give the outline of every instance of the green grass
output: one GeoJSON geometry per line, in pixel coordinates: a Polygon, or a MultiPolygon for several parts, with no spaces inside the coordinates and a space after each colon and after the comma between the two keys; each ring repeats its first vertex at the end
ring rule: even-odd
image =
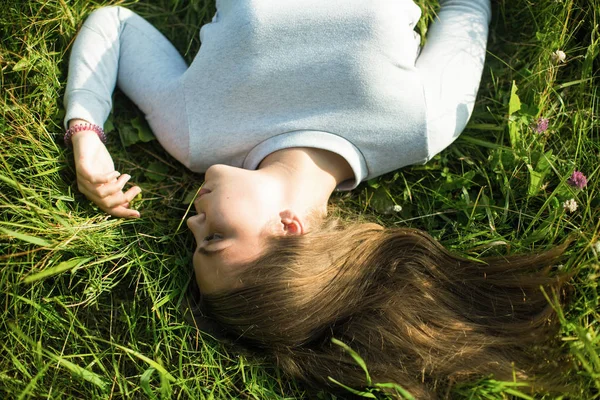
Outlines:
{"type": "MultiPolygon", "coordinates": [[[[62,99],[70,44],[86,15],[101,4],[125,4],[149,19],[167,35],[190,62],[199,47],[198,30],[212,15],[215,5],[199,0],[108,1],[56,0],[0,0],[0,293],[0,399],[75,398],[253,398],[264,399],[303,398],[302,389],[282,378],[268,363],[245,357],[188,324],[181,307],[190,280],[193,239],[183,224],[191,197],[203,179],[184,169],[154,142],[123,145],[124,141],[139,133],[139,112],[118,92],[109,143],[119,171],[131,174],[145,192],[137,205],[144,218],[133,221],[108,218],[77,192],[72,152],[62,146],[62,99]]],[[[598,305],[600,198],[600,108],[598,104],[600,33],[600,0],[512,0],[495,2],[487,65],[475,112],[468,128],[457,142],[425,166],[410,167],[365,184],[354,192],[339,195],[333,200],[343,214],[362,212],[389,226],[400,225],[425,229],[449,248],[471,255],[540,251],[573,236],[563,267],[574,270],[572,304],[558,310],[562,326],[560,337],[572,359],[567,372],[578,389],[570,398],[600,399],[600,331],[598,305]],[[588,187],[576,191],[566,183],[574,169],[587,174],[588,187]],[[531,127],[539,117],[549,118],[549,130],[539,135],[531,127]],[[565,64],[555,64],[550,55],[559,48],[567,54],[565,64]],[[573,197],[580,207],[572,214],[565,211],[562,203],[573,197]],[[402,211],[387,213],[392,205],[401,205],[402,211]]],[[[454,387],[449,396],[458,399],[530,398],[529,391],[518,383],[484,380],[454,387]]],[[[420,27],[423,32],[433,16],[435,0],[421,0],[426,17],[420,27]]]]}

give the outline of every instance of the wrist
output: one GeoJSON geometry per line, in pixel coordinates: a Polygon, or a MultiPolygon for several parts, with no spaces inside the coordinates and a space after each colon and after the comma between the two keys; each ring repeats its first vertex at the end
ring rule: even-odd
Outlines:
{"type": "Polygon", "coordinates": [[[93,142],[102,142],[100,138],[96,132],[91,130],[84,130],[78,132],[72,136],[70,141],[73,147],[77,146],[79,144],[84,142],[89,143],[90,141],[93,142]]]}
{"type": "Polygon", "coordinates": [[[69,128],[66,132],[64,138],[65,145],[69,146],[78,142],[90,136],[90,134],[94,134],[101,143],[106,143],[106,136],[103,130],[100,126],[90,123],[86,121],[77,119],[72,119],[74,120],[70,120],[68,124],[69,128]]]}

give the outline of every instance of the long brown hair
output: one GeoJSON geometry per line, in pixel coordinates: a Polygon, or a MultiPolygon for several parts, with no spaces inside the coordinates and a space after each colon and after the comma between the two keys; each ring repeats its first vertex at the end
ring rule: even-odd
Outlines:
{"type": "Polygon", "coordinates": [[[540,288],[545,288],[548,293],[561,293],[567,279],[550,271],[565,247],[558,247],[540,254],[489,258],[474,260],[458,256],[448,251],[426,233],[413,229],[385,229],[374,223],[346,223],[332,219],[321,228],[304,235],[274,238],[267,251],[241,272],[242,288],[229,292],[204,296],[203,300],[212,316],[238,343],[273,359],[284,373],[314,388],[335,389],[328,376],[356,389],[367,385],[365,372],[332,338],[338,339],[356,351],[365,361],[374,382],[396,382],[418,399],[434,398],[453,383],[493,374],[496,379],[520,379],[550,390],[558,382],[559,368],[556,364],[556,346],[549,346],[545,351],[547,361],[539,356],[541,347],[551,342],[557,328],[555,313],[540,288]]]}

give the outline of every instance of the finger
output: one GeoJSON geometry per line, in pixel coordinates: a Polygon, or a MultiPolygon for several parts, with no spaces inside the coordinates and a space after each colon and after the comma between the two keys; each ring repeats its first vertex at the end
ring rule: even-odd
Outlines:
{"type": "Polygon", "coordinates": [[[127,218],[140,218],[140,213],[136,210],[130,209],[130,202],[141,192],[141,188],[137,186],[131,188],[126,192],[123,195],[127,202],[112,208],[107,212],[112,215],[127,218]]]}
{"type": "Polygon", "coordinates": [[[110,196],[105,197],[100,199],[100,203],[105,207],[112,208],[123,205],[125,203],[131,202],[131,200],[141,192],[141,187],[135,186],[128,190],[124,193],[120,191],[110,196]]]}
{"type": "Polygon", "coordinates": [[[139,194],[143,191],[142,190],[139,186],[133,186],[125,192],[125,198],[128,200],[125,202],[129,203],[139,194]]]}
{"type": "Polygon", "coordinates": [[[119,195],[125,185],[132,176],[125,174],[119,177],[118,179],[106,184],[100,185],[95,185],[88,182],[78,180],[78,187],[81,192],[84,187],[89,198],[97,203],[101,202],[104,206],[111,207],[122,204],[125,200],[119,195]],[[112,199],[102,200],[112,196],[112,199]],[[93,198],[93,199],[89,197],[90,194],[93,198]]]}
{"type": "MultiPolygon", "coordinates": [[[[87,199],[91,201],[98,207],[104,211],[108,213],[111,208],[111,206],[104,200],[106,199],[99,198],[95,192],[91,191],[85,186],[79,186],[79,191],[86,196],[87,199]]],[[[121,191],[119,193],[122,195],[121,191]]]]}
{"type": "Polygon", "coordinates": [[[90,172],[82,168],[76,169],[77,174],[79,178],[95,185],[109,183],[113,181],[118,178],[121,174],[117,171],[112,171],[108,173],[98,174],[90,172]]]}
{"type": "Polygon", "coordinates": [[[122,174],[119,178],[108,183],[103,184],[95,187],[95,190],[99,197],[102,198],[112,195],[117,192],[122,191],[125,185],[131,178],[131,176],[127,174],[122,174]]]}
{"type": "Polygon", "coordinates": [[[119,191],[109,196],[102,198],[100,198],[95,190],[90,190],[88,186],[80,184],[78,187],[79,191],[83,194],[90,200],[103,210],[107,212],[110,209],[121,205],[127,202],[127,200],[123,192],[119,191]]]}
{"type": "Polygon", "coordinates": [[[109,184],[106,188],[102,189],[102,193],[99,192],[99,188],[103,187],[103,185],[97,185],[93,184],[86,180],[81,179],[79,176],[77,180],[77,185],[80,192],[85,193],[88,198],[95,201],[96,199],[100,200],[102,198],[121,191],[121,187],[117,184],[117,180],[115,180],[109,184]],[[92,195],[93,199],[90,197],[92,195]]]}
{"type": "MultiPolygon", "coordinates": [[[[83,194],[97,206],[106,213],[116,217],[129,218],[139,218],[140,216],[139,211],[128,208],[131,200],[119,205],[112,207],[106,205],[104,199],[101,199],[88,192],[86,188],[82,187],[80,190],[83,194]]],[[[125,199],[131,198],[132,199],[142,191],[139,187],[134,187],[127,191],[127,193],[119,193],[125,199]]]]}
{"type": "Polygon", "coordinates": [[[99,204],[96,202],[100,199],[96,197],[92,195],[92,194],[88,189],[87,187],[83,185],[78,182],[78,190],[83,194],[84,194],[87,199],[90,200],[96,204],[99,204]]]}
{"type": "Polygon", "coordinates": [[[105,211],[107,212],[107,213],[113,216],[123,218],[140,218],[140,213],[136,210],[130,209],[124,206],[118,206],[113,208],[105,211]]]}

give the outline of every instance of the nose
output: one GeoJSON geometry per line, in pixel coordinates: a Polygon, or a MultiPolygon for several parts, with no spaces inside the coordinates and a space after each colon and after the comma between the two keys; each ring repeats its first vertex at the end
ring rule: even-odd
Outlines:
{"type": "Polygon", "coordinates": [[[187,219],[186,223],[189,229],[193,231],[195,230],[193,229],[199,226],[199,225],[205,221],[206,217],[205,213],[200,213],[198,214],[193,216],[187,219]]]}

